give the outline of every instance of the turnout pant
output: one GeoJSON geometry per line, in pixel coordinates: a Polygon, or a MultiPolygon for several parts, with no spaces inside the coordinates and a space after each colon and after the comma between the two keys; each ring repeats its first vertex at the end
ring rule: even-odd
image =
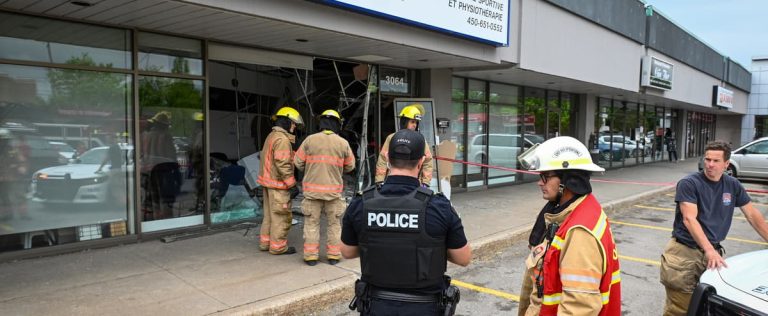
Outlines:
{"type": "Polygon", "coordinates": [[[661,257],[660,279],[666,290],[666,300],[663,315],[667,316],[686,315],[692,294],[698,284],[699,278],[706,269],[706,260],[703,251],[689,247],[678,242],[673,238],[668,243],[661,257]]]}
{"type": "Polygon", "coordinates": [[[319,259],[320,239],[320,231],[321,215],[325,213],[327,220],[327,259],[340,260],[342,255],[340,249],[341,243],[340,239],[341,231],[341,227],[340,222],[346,206],[344,201],[339,198],[331,200],[320,200],[305,198],[302,202],[302,211],[305,217],[304,224],[304,261],[315,261],[319,259]]]}
{"type": "Polygon", "coordinates": [[[287,190],[283,190],[268,188],[263,188],[263,195],[264,217],[261,225],[259,249],[263,251],[268,251],[272,254],[283,254],[287,249],[287,237],[291,224],[292,218],[290,192],[287,190]]]}

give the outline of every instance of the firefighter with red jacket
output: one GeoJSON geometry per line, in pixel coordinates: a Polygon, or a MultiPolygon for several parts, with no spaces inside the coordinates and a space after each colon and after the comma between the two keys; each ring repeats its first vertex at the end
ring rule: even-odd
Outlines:
{"type": "MultiPolygon", "coordinates": [[[[418,103],[413,103],[403,108],[399,115],[399,130],[404,129],[419,131],[419,126],[425,112],[424,106],[418,103]]],[[[377,160],[376,167],[375,182],[379,184],[383,183],[388,173],[388,150],[391,139],[394,133],[388,135],[382,146],[377,160]]],[[[425,160],[420,173],[419,178],[420,183],[425,187],[429,187],[431,181],[433,176],[433,158],[428,143],[424,151],[425,160]]]]}
{"type": "Polygon", "coordinates": [[[609,222],[601,206],[593,195],[589,180],[591,172],[601,172],[605,170],[594,164],[586,147],[574,138],[565,136],[553,138],[526,151],[519,159],[523,167],[540,173],[538,184],[547,203],[540,213],[529,238],[530,253],[526,259],[526,273],[524,277],[518,315],[621,315],[620,273],[618,255],[609,222]]]}
{"type": "Polygon", "coordinates": [[[341,242],[340,238],[341,230],[340,219],[346,207],[346,203],[342,198],[343,186],[343,173],[354,171],[355,161],[354,155],[347,141],[337,134],[341,130],[342,118],[336,110],[326,110],[320,115],[319,122],[320,132],[308,136],[299,147],[294,158],[294,164],[300,170],[304,171],[302,186],[304,199],[301,206],[305,217],[304,228],[304,262],[311,266],[315,266],[319,260],[320,238],[320,218],[323,211],[327,218],[327,249],[326,254],[329,264],[334,265],[338,263],[341,258],[341,242]]]}
{"type": "Polygon", "coordinates": [[[291,208],[291,199],[289,189],[296,185],[294,174],[293,155],[292,144],[296,142],[294,133],[297,127],[303,125],[303,121],[298,111],[291,107],[286,106],[279,109],[273,117],[275,125],[265,141],[261,152],[260,171],[258,178],[258,182],[263,188],[264,217],[261,225],[259,249],[275,255],[296,253],[295,247],[287,247],[287,237],[291,224],[292,217],[291,208]]]}

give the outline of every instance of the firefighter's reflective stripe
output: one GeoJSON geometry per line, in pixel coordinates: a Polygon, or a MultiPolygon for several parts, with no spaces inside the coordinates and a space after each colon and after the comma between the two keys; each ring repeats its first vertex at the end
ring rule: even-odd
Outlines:
{"type": "Polygon", "coordinates": [[[273,152],[273,158],[276,159],[288,159],[292,158],[291,155],[291,150],[279,150],[273,152]]]}
{"type": "Polygon", "coordinates": [[[562,293],[555,293],[548,295],[544,295],[542,298],[542,304],[545,305],[556,305],[560,304],[561,300],[562,293]]]}
{"type": "Polygon", "coordinates": [[[292,176],[282,181],[270,179],[262,175],[259,175],[258,180],[259,183],[269,188],[282,189],[287,189],[292,186],[296,183],[295,177],[292,176]]]}
{"type": "Polygon", "coordinates": [[[340,255],[341,253],[341,246],[339,245],[329,245],[331,244],[327,245],[327,251],[329,255],[340,255]]]}
{"type": "Polygon", "coordinates": [[[618,269],[612,273],[611,284],[611,285],[619,283],[621,281],[620,270],[618,269]]]}
{"type": "Polygon", "coordinates": [[[607,216],[605,213],[601,211],[601,214],[594,229],[591,230],[593,235],[595,236],[598,240],[602,238],[603,235],[607,226],[607,216]]]}
{"type": "Polygon", "coordinates": [[[345,162],[345,158],[331,156],[327,155],[307,155],[304,160],[308,164],[329,164],[334,166],[343,167],[345,162]]]}
{"type": "Polygon", "coordinates": [[[564,240],[558,236],[555,236],[552,241],[551,246],[559,250],[562,250],[562,245],[563,247],[564,240]]]}
{"type": "Polygon", "coordinates": [[[260,242],[263,243],[269,243],[270,241],[270,235],[260,235],[260,242]]]}
{"type": "Polygon", "coordinates": [[[575,289],[598,292],[601,281],[602,274],[594,271],[579,269],[572,269],[560,268],[560,277],[563,287],[575,289]]]}
{"type": "Polygon", "coordinates": [[[307,254],[317,254],[319,251],[319,244],[304,244],[304,253],[307,254]]]}
{"type": "Polygon", "coordinates": [[[270,248],[273,249],[279,249],[283,248],[287,246],[287,238],[286,240],[278,241],[270,241],[270,248]]]}
{"type": "Polygon", "coordinates": [[[343,185],[325,185],[321,184],[309,183],[305,181],[303,184],[303,190],[307,192],[331,193],[338,193],[343,191],[343,185]]]}

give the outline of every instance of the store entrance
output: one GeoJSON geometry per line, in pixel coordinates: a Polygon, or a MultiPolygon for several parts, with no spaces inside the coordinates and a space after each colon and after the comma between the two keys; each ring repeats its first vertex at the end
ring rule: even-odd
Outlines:
{"type": "MultiPolygon", "coordinates": [[[[269,65],[220,60],[210,61],[208,128],[210,136],[208,148],[209,192],[210,220],[212,224],[249,220],[262,216],[262,191],[256,180],[261,150],[264,142],[273,127],[272,115],[282,106],[291,106],[300,112],[305,124],[304,128],[296,131],[295,151],[308,135],[318,132],[317,116],[328,108],[338,111],[344,119],[344,126],[339,134],[349,142],[358,157],[361,140],[369,65],[349,63],[315,58],[302,63],[301,56],[291,56],[300,60],[292,65],[269,65]]],[[[345,196],[351,196],[354,191],[357,177],[357,169],[354,174],[345,175],[345,196]]],[[[300,199],[302,173],[297,172],[296,177],[299,183],[293,193],[294,198],[300,199]]],[[[368,122],[369,135],[373,135],[375,124],[368,122]]],[[[374,108],[376,98],[369,98],[370,109],[374,108]]],[[[297,200],[296,209],[300,205],[297,200]]]]}

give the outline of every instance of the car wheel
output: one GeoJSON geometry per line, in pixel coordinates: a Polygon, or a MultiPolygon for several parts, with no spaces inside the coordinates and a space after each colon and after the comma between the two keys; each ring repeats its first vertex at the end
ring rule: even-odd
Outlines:
{"type": "Polygon", "coordinates": [[[735,178],[736,176],[737,178],[737,172],[734,166],[733,165],[729,165],[726,171],[726,175],[727,174],[735,178]]]}

